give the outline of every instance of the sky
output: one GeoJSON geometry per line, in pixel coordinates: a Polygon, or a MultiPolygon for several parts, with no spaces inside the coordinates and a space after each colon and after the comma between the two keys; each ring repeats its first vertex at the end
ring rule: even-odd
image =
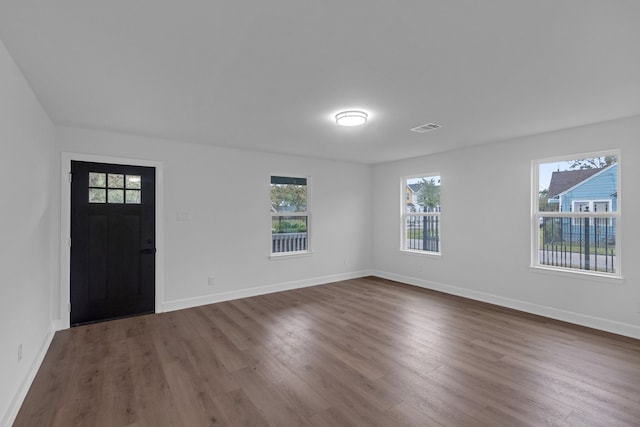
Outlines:
{"type": "Polygon", "coordinates": [[[563,171],[568,170],[570,164],[569,162],[557,161],[559,162],[543,163],[539,165],[539,190],[548,189],[552,173],[553,172],[558,170],[563,171]]]}
{"type": "MultiPolygon", "coordinates": [[[[418,177],[416,178],[408,178],[407,180],[407,184],[421,183],[423,177],[418,177]]],[[[423,178],[425,178],[430,179],[428,178],[433,178],[435,179],[435,183],[436,185],[440,185],[440,176],[427,176],[423,178]]]]}

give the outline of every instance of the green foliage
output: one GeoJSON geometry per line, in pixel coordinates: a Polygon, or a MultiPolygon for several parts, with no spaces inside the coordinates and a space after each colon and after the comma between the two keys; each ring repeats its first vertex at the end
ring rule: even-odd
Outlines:
{"type": "Polygon", "coordinates": [[[418,196],[418,203],[429,208],[431,210],[435,208],[440,205],[440,181],[436,182],[435,178],[432,178],[428,180],[423,178],[421,181],[421,187],[418,196]]]}
{"type": "Polygon", "coordinates": [[[611,165],[617,162],[616,156],[605,156],[603,157],[590,158],[584,159],[580,159],[572,161],[569,167],[570,170],[583,169],[594,169],[603,168],[611,165]]]}
{"type": "Polygon", "coordinates": [[[549,191],[548,189],[544,189],[539,191],[538,210],[541,212],[547,212],[552,211],[552,210],[548,201],[548,197],[549,191]]]}
{"type": "Polygon", "coordinates": [[[307,224],[305,219],[293,219],[273,218],[272,223],[272,233],[302,233],[307,231],[307,224]]]}
{"type": "Polygon", "coordinates": [[[280,184],[271,184],[271,198],[272,206],[279,212],[290,210],[297,212],[302,212],[306,211],[307,201],[307,185],[280,184]]]}
{"type": "Polygon", "coordinates": [[[423,233],[422,229],[413,229],[411,228],[407,230],[407,239],[423,239],[423,233]]]}
{"type": "MultiPolygon", "coordinates": [[[[425,237],[424,232],[423,229],[416,229],[410,228],[408,229],[407,230],[407,239],[417,239],[421,240],[425,237]]],[[[437,231],[432,229],[427,231],[427,235],[426,237],[431,238],[437,237],[438,236],[438,232],[437,231]]]]}

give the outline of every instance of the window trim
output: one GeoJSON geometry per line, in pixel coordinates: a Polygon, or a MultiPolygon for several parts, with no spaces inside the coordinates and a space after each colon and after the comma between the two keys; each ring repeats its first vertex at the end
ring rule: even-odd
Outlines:
{"type": "MultiPolygon", "coordinates": [[[[594,211],[593,208],[596,203],[601,203],[606,202],[610,209],[613,205],[613,199],[586,199],[582,200],[572,200],[571,213],[580,213],[597,214],[595,215],[586,215],[590,218],[599,217],[598,212],[594,211]],[[575,207],[576,203],[588,203],[589,212],[579,212],[575,211],[575,207]]],[[[575,222],[578,217],[572,215],[573,220],[572,221],[572,225],[579,225],[575,222]]],[[[614,218],[607,215],[609,219],[608,223],[611,225],[613,224],[613,220],[614,218]]],[[[613,211],[609,210],[604,212],[608,213],[613,211]]]]}
{"type": "Polygon", "coordinates": [[[311,176],[298,174],[284,173],[270,173],[268,183],[269,193],[269,205],[271,205],[271,181],[272,177],[281,177],[299,179],[306,179],[307,200],[306,212],[288,212],[284,213],[276,212],[270,212],[269,219],[269,228],[271,231],[273,218],[297,216],[298,217],[306,217],[307,221],[307,249],[302,251],[272,252],[273,248],[273,230],[269,234],[269,260],[282,260],[286,259],[307,257],[313,254],[312,245],[312,208],[311,185],[312,180],[311,176]]]}
{"type": "MultiPolygon", "coordinates": [[[[623,227],[622,214],[622,158],[620,149],[573,154],[531,160],[531,220],[530,224],[531,232],[531,239],[530,246],[531,252],[529,268],[533,271],[540,271],[565,277],[584,278],[592,278],[597,280],[610,279],[615,282],[623,279],[621,262],[622,256],[621,250],[622,246],[623,227]],[[601,212],[565,212],[557,211],[543,212],[539,211],[539,165],[546,163],[563,162],[576,159],[584,159],[605,156],[615,156],[618,164],[617,185],[617,207],[615,211],[601,212]],[[615,242],[615,256],[614,273],[605,272],[541,264],[539,259],[540,245],[540,222],[543,217],[562,218],[609,218],[611,224],[615,218],[616,225],[615,242]]],[[[595,202],[608,200],[593,199],[581,201],[595,202]]],[[[612,198],[609,206],[613,206],[612,198]]]]}
{"type": "Polygon", "coordinates": [[[402,176],[400,180],[400,223],[399,227],[400,235],[400,251],[401,253],[440,258],[442,257],[442,231],[441,210],[434,212],[413,212],[409,213],[406,208],[407,202],[407,195],[406,188],[408,185],[407,180],[418,178],[433,177],[438,176],[442,180],[442,174],[439,172],[433,172],[431,173],[425,173],[402,176]],[[438,245],[439,251],[431,251],[407,248],[407,235],[406,233],[408,216],[437,217],[439,222],[439,240],[438,245]]]}

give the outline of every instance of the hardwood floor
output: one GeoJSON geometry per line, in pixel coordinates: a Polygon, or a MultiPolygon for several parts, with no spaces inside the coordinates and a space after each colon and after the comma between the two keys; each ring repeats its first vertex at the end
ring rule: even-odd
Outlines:
{"type": "Polygon", "coordinates": [[[365,278],[166,313],[137,317],[81,327],[58,332],[16,419],[15,426],[474,426],[640,426],[640,341],[376,278],[365,278]]]}

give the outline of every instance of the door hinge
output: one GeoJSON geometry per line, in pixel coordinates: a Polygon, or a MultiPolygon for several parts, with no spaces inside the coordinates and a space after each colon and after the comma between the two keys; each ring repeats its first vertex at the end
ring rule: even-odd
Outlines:
{"type": "Polygon", "coordinates": [[[71,237],[69,237],[68,240],[68,247],[71,247],[72,243],[71,237]]]}
{"type": "Polygon", "coordinates": [[[73,182],[72,181],[72,179],[73,173],[71,172],[68,173],[69,179],[69,183],[73,182]]]}
{"type": "Polygon", "coordinates": [[[69,312],[73,311],[71,309],[71,302],[68,302],[68,312],[69,312]]]}

